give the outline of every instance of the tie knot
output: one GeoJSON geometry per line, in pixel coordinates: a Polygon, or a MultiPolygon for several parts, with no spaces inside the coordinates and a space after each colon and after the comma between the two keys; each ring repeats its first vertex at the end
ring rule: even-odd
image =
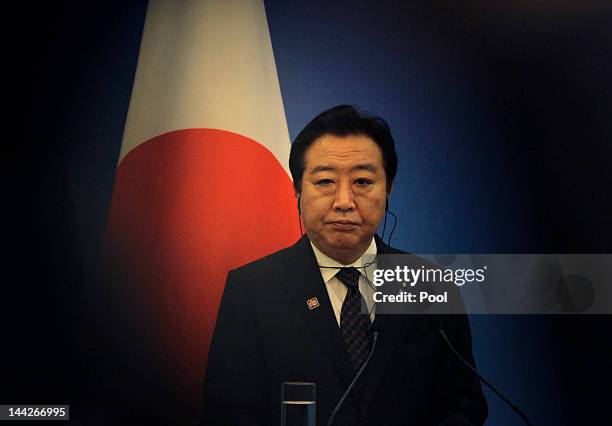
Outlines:
{"type": "Polygon", "coordinates": [[[342,268],[337,272],[336,277],[342,282],[350,289],[354,289],[358,288],[359,272],[356,268],[352,267],[342,268]]]}

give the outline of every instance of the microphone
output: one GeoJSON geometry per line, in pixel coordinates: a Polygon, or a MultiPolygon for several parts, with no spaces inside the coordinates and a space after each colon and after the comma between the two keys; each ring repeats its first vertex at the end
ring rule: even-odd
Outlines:
{"type": "Polygon", "coordinates": [[[373,331],[373,338],[372,347],[368,356],[356,374],[346,390],[335,407],[327,423],[327,426],[331,426],[334,419],[341,406],[360,376],[362,374],[374,353],[376,345],[379,335],[379,331],[373,331]]]}
{"type": "Polygon", "coordinates": [[[519,415],[528,426],[532,426],[532,423],[526,415],[506,397],[482,376],[478,373],[474,366],[467,362],[455,348],[450,341],[443,328],[440,319],[429,317],[430,320],[436,330],[441,336],[454,355],[468,368],[491,390],[505,402],[515,413],[519,415]]]}

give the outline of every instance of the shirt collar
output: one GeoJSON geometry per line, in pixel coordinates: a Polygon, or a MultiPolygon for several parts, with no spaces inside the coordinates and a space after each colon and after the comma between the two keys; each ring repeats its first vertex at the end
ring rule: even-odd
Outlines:
{"type": "Polygon", "coordinates": [[[371,243],[363,254],[351,264],[347,265],[342,264],[333,259],[322,252],[310,241],[311,246],[315,255],[318,265],[327,266],[323,268],[319,268],[321,272],[324,282],[327,283],[330,279],[336,275],[340,268],[345,267],[355,267],[362,274],[364,274],[363,265],[363,257],[366,255],[377,255],[377,246],[374,238],[373,237],[371,243]]]}

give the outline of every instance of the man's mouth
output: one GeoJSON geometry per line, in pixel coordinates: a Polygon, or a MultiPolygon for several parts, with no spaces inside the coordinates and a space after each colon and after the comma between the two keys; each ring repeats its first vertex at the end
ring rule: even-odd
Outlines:
{"type": "Polygon", "coordinates": [[[349,221],[334,221],[332,222],[328,222],[328,225],[333,229],[341,231],[346,231],[355,229],[358,225],[357,223],[349,221]]]}

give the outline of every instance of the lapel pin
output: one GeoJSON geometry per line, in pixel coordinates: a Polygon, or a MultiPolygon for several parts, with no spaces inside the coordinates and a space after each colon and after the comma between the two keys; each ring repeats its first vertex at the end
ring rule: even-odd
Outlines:
{"type": "Polygon", "coordinates": [[[318,308],[320,305],[318,299],[315,297],[312,298],[306,301],[306,303],[309,309],[312,310],[318,308]]]}

